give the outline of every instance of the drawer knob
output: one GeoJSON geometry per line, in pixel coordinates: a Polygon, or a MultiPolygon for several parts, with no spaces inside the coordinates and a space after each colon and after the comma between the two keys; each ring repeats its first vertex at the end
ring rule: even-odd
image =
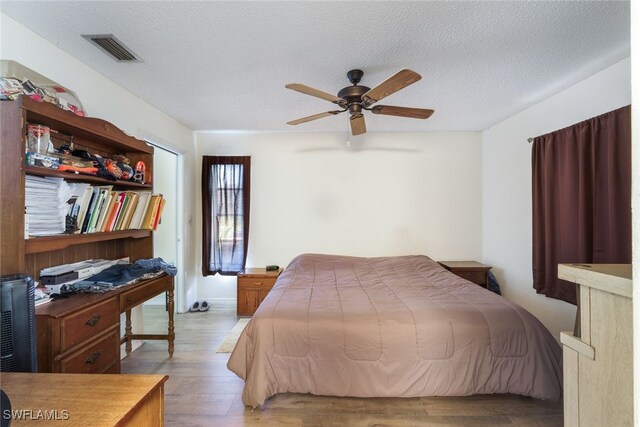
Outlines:
{"type": "Polygon", "coordinates": [[[128,303],[132,303],[133,302],[133,298],[131,297],[127,297],[126,300],[128,303]]]}
{"type": "Polygon", "coordinates": [[[85,360],[85,364],[95,364],[101,355],[101,351],[97,351],[93,353],[85,360]]]}
{"type": "Polygon", "coordinates": [[[97,325],[102,316],[99,314],[95,315],[94,315],[85,322],[85,325],[92,327],[97,325]]]}
{"type": "Polygon", "coordinates": [[[255,282],[252,284],[257,285],[263,285],[263,282],[255,282]]]}

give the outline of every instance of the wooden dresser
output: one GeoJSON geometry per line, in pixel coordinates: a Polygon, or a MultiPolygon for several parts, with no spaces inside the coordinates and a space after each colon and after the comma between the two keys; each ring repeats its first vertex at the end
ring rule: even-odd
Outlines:
{"type": "Polygon", "coordinates": [[[164,425],[164,384],[169,376],[157,375],[101,375],[2,373],[2,388],[10,399],[13,416],[10,426],[90,426],[94,427],[124,425],[145,427],[164,425]]]}
{"type": "Polygon", "coordinates": [[[237,274],[237,316],[252,316],[273,286],[283,269],[268,271],[264,268],[248,268],[237,274]]]}
{"type": "Polygon", "coordinates": [[[438,263],[448,270],[460,277],[488,289],[488,271],[493,267],[474,261],[438,261],[438,263]]]}
{"type": "Polygon", "coordinates": [[[563,345],[564,412],[564,425],[570,427],[633,426],[633,379],[632,294],[631,265],[613,264],[560,264],[558,268],[558,278],[579,284],[580,318],[580,336],[574,336],[573,332],[561,332],[561,341],[563,345]]]}

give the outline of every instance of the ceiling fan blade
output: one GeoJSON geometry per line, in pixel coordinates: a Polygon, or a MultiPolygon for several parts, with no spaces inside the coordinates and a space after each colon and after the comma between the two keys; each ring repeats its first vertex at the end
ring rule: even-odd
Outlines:
{"type": "Polygon", "coordinates": [[[333,111],[330,111],[317,114],[309,116],[295,120],[287,122],[287,124],[292,125],[296,125],[314,120],[338,114],[344,111],[342,110],[337,110],[333,111]]]}
{"type": "Polygon", "coordinates": [[[405,107],[392,106],[384,105],[378,105],[371,108],[372,113],[379,114],[395,116],[412,118],[423,119],[429,118],[433,114],[434,110],[417,108],[405,107]]]}
{"type": "Polygon", "coordinates": [[[305,94],[317,97],[338,104],[345,102],[341,98],[323,91],[310,87],[303,84],[295,83],[291,83],[284,86],[287,88],[305,94]]]}
{"type": "Polygon", "coordinates": [[[416,82],[421,79],[421,76],[416,72],[409,69],[402,69],[381,83],[362,95],[362,99],[368,106],[416,82]]]}
{"type": "Polygon", "coordinates": [[[366,131],[366,126],[364,118],[364,115],[360,114],[356,115],[354,115],[350,116],[350,124],[352,133],[355,137],[357,135],[364,134],[366,131]]]}

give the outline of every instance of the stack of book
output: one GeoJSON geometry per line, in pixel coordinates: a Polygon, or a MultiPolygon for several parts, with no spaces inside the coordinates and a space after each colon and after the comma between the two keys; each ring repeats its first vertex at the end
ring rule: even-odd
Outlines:
{"type": "Polygon", "coordinates": [[[148,191],[124,191],[114,190],[112,185],[92,186],[86,183],[68,183],[61,178],[45,178],[27,175],[25,187],[25,236],[44,236],[72,232],[78,234],[138,229],[157,230],[166,201],[162,195],[148,191]],[[69,220],[75,220],[75,230],[69,228],[69,220]]]}
{"type": "Polygon", "coordinates": [[[115,231],[135,229],[156,230],[160,220],[166,201],[161,194],[156,194],[149,191],[125,191],[113,190],[113,186],[90,186],[86,184],[80,184],[84,186],[81,191],[74,191],[77,197],[69,199],[69,211],[76,220],[77,228],[76,233],[90,233],[115,231]]]}

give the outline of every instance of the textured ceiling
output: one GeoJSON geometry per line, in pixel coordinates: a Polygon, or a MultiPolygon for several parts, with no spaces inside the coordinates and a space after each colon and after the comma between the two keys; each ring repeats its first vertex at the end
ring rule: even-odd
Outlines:
{"type": "Polygon", "coordinates": [[[197,2],[1,1],[0,10],[106,76],[194,130],[301,131],[347,131],[347,113],[292,127],[284,122],[335,108],[331,103],[283,88],[286,83],[303,83],[333,94],[349,84],[345,72],[356,67],[366,72],[361,84],[372,87],[403,67],[419,72],[424,79],[386,98],[381,104],[431,108],[436,112],[428,121],[367,114],[368,131],[431,131],[482,130],[540,100],[630,55],[629,2],[582,1],[556,2],[353,2],[197,2]],[[99,34],[112,33],[143,59],[142,63],[117,63],[80,35],[99,34]]]}

